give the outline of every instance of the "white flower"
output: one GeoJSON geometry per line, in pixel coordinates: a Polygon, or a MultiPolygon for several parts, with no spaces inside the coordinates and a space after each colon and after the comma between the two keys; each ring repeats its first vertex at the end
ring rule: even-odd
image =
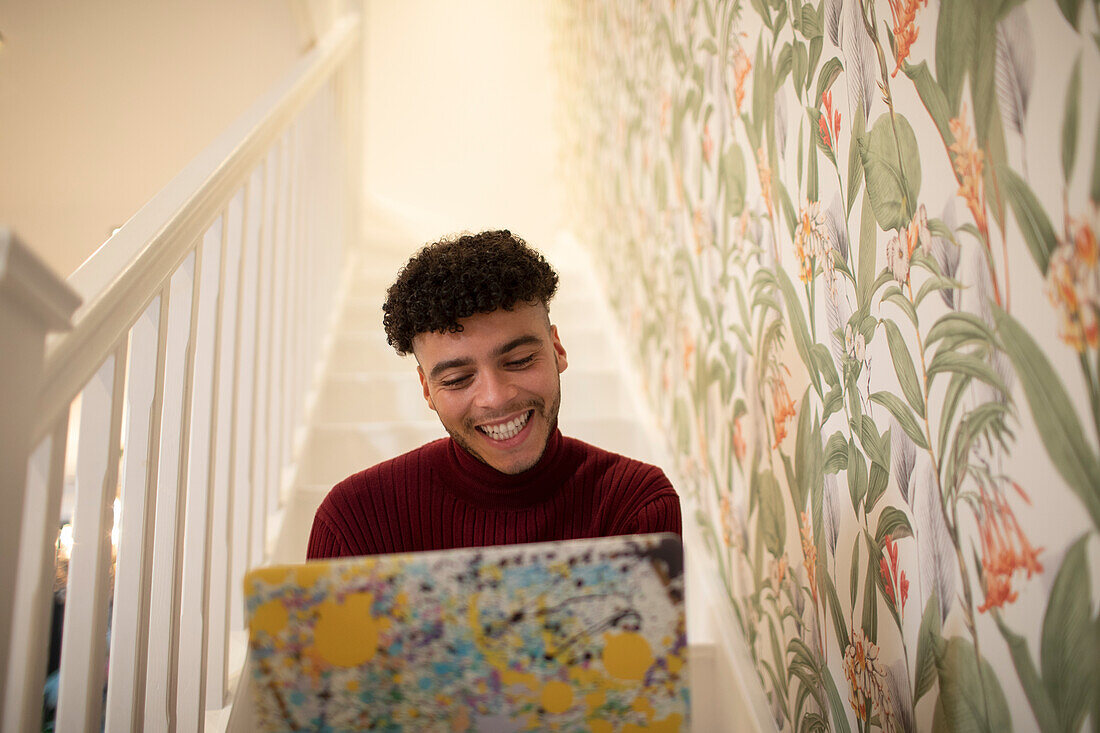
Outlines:
{"type": "Polygon", "coordinates": [[[890,269],[895,279],[900,285],[907,281],[909,272],[909,251],[906,243],[902,241],[898,234],[894,234],[887,243],[886,252],[887,265],[890,269]]]}
{"type": "Polygon", "coordinates": [[[866,340],[862,333],[853,330],[851,324],[845,325],[845,348],[849,358],[862,363],[865,355],[866,340]]]}

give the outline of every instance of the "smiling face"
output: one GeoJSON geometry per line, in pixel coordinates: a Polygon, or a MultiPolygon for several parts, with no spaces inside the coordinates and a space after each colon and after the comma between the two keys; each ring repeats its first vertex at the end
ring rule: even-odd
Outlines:
{"type": "Polygon", "coordinates": [[[566,353],[559,340],[556,327],[549,324],[546,306],[518,303],[512,311],[500,309],[458,320],[463,330],[457,333],[419,333],[412,343],[425,398],[453,439],[469,453],[501,473],[516,474],[530,469],[540,460],[557,420],[560,398],[560,374],[567,366],[566,353]]]}

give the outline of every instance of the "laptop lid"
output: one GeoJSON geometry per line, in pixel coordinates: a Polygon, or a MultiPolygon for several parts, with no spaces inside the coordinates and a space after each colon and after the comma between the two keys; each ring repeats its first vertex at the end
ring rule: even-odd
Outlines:
{"type": "Polygon", "coordinates": [[[257,726],[262,730],[575,731],[687,730],[689,709],[682,545],[675,534],[655,534],[367,557],[256,569],[245,576],[245,592],[257,726]]]}

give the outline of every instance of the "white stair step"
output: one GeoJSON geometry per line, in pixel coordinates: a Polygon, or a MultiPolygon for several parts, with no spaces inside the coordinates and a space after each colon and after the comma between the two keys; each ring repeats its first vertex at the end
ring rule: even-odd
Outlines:
{"type": "Polygon", "coordinates": [[[409,374],[415,379],[416,361],[410,356],[402,358],[386,343],[384,332],[380,330],[372,331],[346,332],[336,336],[330,356],[329,370],[331,374],[368,373],[392,373],[399,372],[409,374]]]}
{"type": "Polygon", "coordinates": [[[374,374],[346,374],[334,376],[326,380],[322,387],[314,411],[314,422],[318,424],[335,423],[362,423],[372,421],[393,421],[434,418],[423,396],[421,387],[415,372],[415,364],[406,364],[406,368],[399,372],[374,374]]]}
{"type": "Polygon", "coordinates": [[[445,430],[436,419],[384,423],[314,425],[309,432],[299,469],[296,484],[310,484],[333,485],[348,476],[382,461],[394,457],[432,440],[446,436],[445,430]]]}
{"type": "Polygon", "coordinates": [[[309,535],[316,511],[332,486],[327,485],[296,486],[284,506],[278,541],[274,544],[270,563],[275,564],[291,564],[304,562],[306,556],[309,535]]]}

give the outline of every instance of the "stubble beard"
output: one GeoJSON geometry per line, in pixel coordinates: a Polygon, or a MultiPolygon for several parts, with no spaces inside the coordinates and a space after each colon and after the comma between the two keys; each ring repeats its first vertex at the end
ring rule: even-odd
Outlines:
{"type": "MultiPolygon", "coordinates": [[[[525,404],[510,408],[503,414],[509,414],[520,411],[533,410],[534,413],[529,420],[537,416],[542,418],[548,426],[547,433],[538,454],[532,462],[507,473],[514,475],[528,470],[537,465],[545,452],[550,437],[557,428],[558,415],[560,407],[560,379],[559,388],[548,409],[544,400],[538,399],[532,400],[525,404]]],[[[444,426],[453,441],[460,447],[483,464],[500,471],[474,449],[466,434],[477,434],[488,440],[493,440],[476,429],[474,420],[465,420],[461,431],[453,430],[449,426],[444,426]]]]}

